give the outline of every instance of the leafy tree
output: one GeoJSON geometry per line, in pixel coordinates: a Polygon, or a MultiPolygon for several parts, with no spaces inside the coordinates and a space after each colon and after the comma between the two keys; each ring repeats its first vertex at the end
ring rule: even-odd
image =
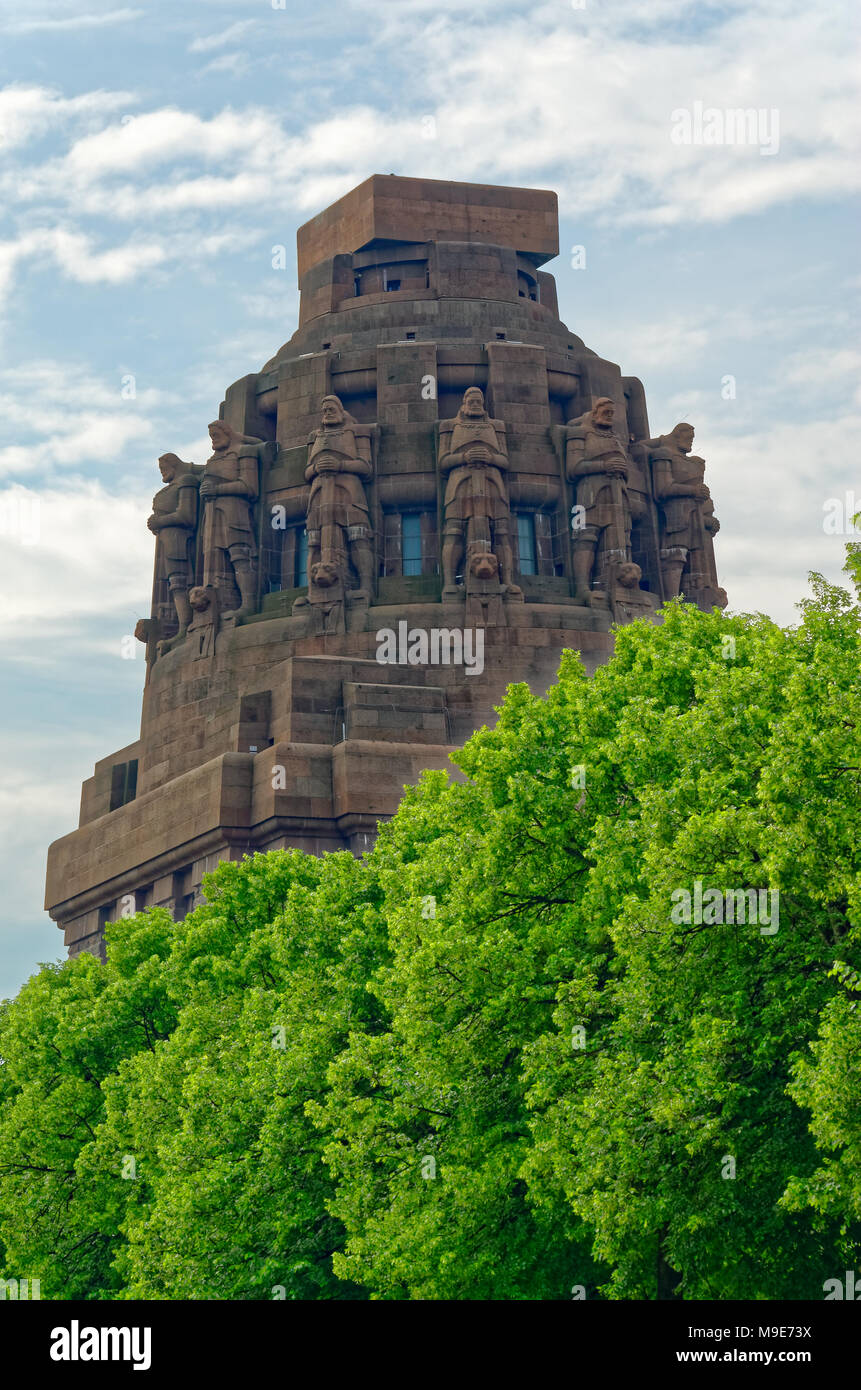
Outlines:
{"type": "Polygon", "coordinates": [[[442,773],[426,774],[419,789],[408,792],[394,820],[383,830],[370,862],[381,882],[393,962],[380,968],[369,986],[391,1019],[386,1033],[351,1037],[349,1048],[330,1067],[331,1096],[311,1110],[332,1139],[325,1154],[339,1185],[332,1207],[350,1233],[346,1252],[333,1261],[339,1275],[366,1284],[376,1297],[400,1299],[538,1299],[570,1297],[571,1287],[596,1288],[596,1272],[581,1223],[568,1213],[545,1213],[532,1204],[519,1170],[530,1144],[521,1059],[524,1042],[540,1035],[550,1022],[560,958],[571,965],[594,950],[567,905],[571,880],[582,871],[553,828],[554,809],[548,802],[546,832],[516,809],[523,796],[541,803],[561,752],[553,745],[553,717],[522,688],[509,694],[502,720],[505,730],[530,720],[524,763],[510,760],[509,735],[503,732],[498,756],[479,741],[458,757],[471,782],[449,787],[442,773]]]}
{"type": "Polygon", "coordinates": [[[849,896],[858,873],[858,782],[843,773],[857,725],[858,609],[820,582],[800,628],[784,632],[763,617],[733,618],[670,605],[660,628],[637,624],[618,633],[616,656],[589,681],[571,658],[545,701],[513,688],[494,731],[481,731],[456,758],[470,782],[448,788],[434,775],[407,798],[373,854],[382,877],[393,958],[371,984],[391,1015],[389,1034],[355,1040],[331,1070],[332,1095],[317,1117],[333,1135],[327,1155],[339,1182],[334,1203],[350,1237],[336,1268],[382,1297],[557,1297],[596,1278],[579,1242],[590,1232],[593,1256],[613,1270],[604,1290],[611,1297],[816,1297],[832,1267],[837,1225],[813,1214],[790,1213],[779,1201],[789,1179],[815,1170],[816,1148],[787,1090],[794,1050],[813,1035],[829,994],[828,969],[850,942],[849,896]],[[672,922],[673,893],[697,882],[720,888],[779,891],[779,925],[672,922]],[[434,897],[435,917],[422,918],[421,902],[434,897]]]}
{"type": "Polygon", "coordinates": [[[590,679],[572,653],[545,699],[512,686],[494,729],[479,731],[455,757],[461,780],[426,773],[365,858],[280,852],[223,865],[205,881],[206,901],[178,925],[158,909],[109,927],[106,965],[87,957],[43,970],[0,1013],[0,1256],[6,1277],[40,1277],[45,1297],[375,1299],[810,1298],[859,1251],[861,1232],[858,1009],[861,981],[859,605],[817,577],[797,627],[670,604],[659,627],[640,622],[617,632],[615,656],[590,679]]]}
{"type": "Polygon", "coordinates": [[[124,1208],[124,1193],[106,1170],[91,1169],[81,1158],[93,1144],[105,1112],[104,1085],[123,1059],[143,1050],[150,1054],[175,1026],[176,1014],[167,994],[162,968],[175,930],[168,913],[157,911],[129,919],[114,931],[106,967],[86,952],[60,965],[46,965],[28,981],[14,1001],[0,1004],[0,1231],[4,1277],[39,1278],[43,1297],[78,1299],[115,1295],[120,1282],[112,1263],[121,1241],[119,1224],[124,1208]]]}
{"type": "Polygon", "coordinates": [[[796,1056],[790,1092],[800,1105],[810,1110],[810,1127],[820,1151],[819,1167],[804,1179],[793,1177],[783,1200],[788,1210],[803,1210],[806,1206],[841,1219],[841,1235],[848,1235],[861,1220],[861,1112],[858,1095],[861,1072],[861,1020],[858,1013],[858,1002],[861,997],[861,974],[841,961],[832,972],[843,987],[822,1012],[818,1037],[810,1044],[809,1055],[796,1056]]]}
{"type": "Polygon", "coordinates": [[[321,1139],[304,1113],[305,1103],[324,1088],[326,1067],[346,1042],[348,1031],[373,1025],[376,1007],[364,984],[384,948],[373,880],[349,853],[317,857],[282,851],[221,866],[206,882],[207,901],[185,920],[166,968],[170,992],[180,1009],[178,1026],[159,1048],[128,1057],[106,1083],[106,1118],[85,1160],[89,1171],[118,1173],[124,1155],[135,1159],[134,1200],[129,1202],[122,1226],[126,1241],[117,1256],[127,1298],[355,1298],[363,1292],[334,1277],[330,1258],[342,1241],[342,1225],[325,1210],[332,1183],[320,1159],[321,1139]]]}

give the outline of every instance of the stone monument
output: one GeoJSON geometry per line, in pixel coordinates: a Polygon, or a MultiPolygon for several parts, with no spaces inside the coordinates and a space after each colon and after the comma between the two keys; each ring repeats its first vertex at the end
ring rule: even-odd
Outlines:
{"type": "Polygon", "coordinates": [[[705,609],[725,603],[713,560],[717,521],[690,425],[652,438],[642,384],[593,351],[558,318],[554,277],[542,267],[559,252],[556,198],[553,192],[374,175],[298,229],[300,305],[298,329],[267,363],[230,384],[210,429],[212,455],[190,463],[166,453],[158,460],[164,485],[153,502],[154,582],[150,613],[136,627],[147,653],[140,737],[100,760],[82,788],[79,826],[50,846],[46,903],[71,952],[102,950],[105,923],[152,904],[166,906],[178,920],[200,900],[202,877],[221,860],[275,847],[363,852],[421,769],[449,767],[449,752],[494,717],[509,682],[524,681],[539,694],[554,682],[563,648],[576,649],[589,674],[612,652],[614,624],[660,620],[659,606],[674,594],[705,609]]]}

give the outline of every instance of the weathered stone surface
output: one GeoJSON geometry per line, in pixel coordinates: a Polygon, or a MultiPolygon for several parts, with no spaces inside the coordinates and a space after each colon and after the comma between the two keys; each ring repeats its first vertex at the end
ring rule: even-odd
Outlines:
{"type": "Polygon", "coordinates": [[[590,350],[558,318],[553,276],[537,268],[559,250],[554,193],[375,175],[299,230],[300,327],[267,364],[227,388],[205,466],[162,455],[163,488],[154,501],[155,574],[151,615],[137,626],[148,651],[140,739],[101,761],[83,787],[79,828],[54,843],[49,854],[46,902],[71,951],[99,950],[105,922],[140,907],[162,903],[179,919],[200,900],[202,876],[222,860],[274,847],[363,852],[423,768],[450,767],[448,753],[494,717],[508,684],[522,680],[540,694],[554,681],[563,648],[577,649],[589,674],[611,654],[613,623],[653,618],[664,597],[677,593],[705,608],[727,601],[717,581],[712,540],[719,526],[688,425],[651,439],[642,384],[590,350]]]}
{"type": "Polygon", "coordinates": [[[377,240],[423,243],[432,242],[495,243],[511,251],[531,252],[542,262],[558,254],[557,196],[554,192],[375,174],[298,229],[297,239],[299,279],[321,262],[342,253],[359,252],[377,240]]]}

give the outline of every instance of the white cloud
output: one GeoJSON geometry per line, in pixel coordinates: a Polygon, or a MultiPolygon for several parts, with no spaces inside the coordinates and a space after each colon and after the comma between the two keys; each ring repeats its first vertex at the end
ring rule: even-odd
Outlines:
{"type": "MultiPolygon", "coordinates": [[[[673,368],[688,377],[717,348],[734,361],[737,345],[767,344],[767,353],[762,356],[757,392],[773,394],[793,384],[832,385],[842,378],[861,375],[861,353],[848,348],[829,348],[810,341],[840,332],[848,325],[839,322],[832,304],[819,301],[815,285],[809,291],[810,301],[785,302],[754,308],[724,307],[718,303],[700,302],[694,311],[669,313],[643,320],[615,315],[590,328],[581,323],[581,329],[592,348],[639,376],[648,370],[673,368]],[[793,341],[806,342],[804,350],[792,351],[793,341]]],[[[715,390],[721,383],[715,376],[715,390]]],[[[684,399],[692,399],[690,390],[684,399]]]]}
{"type": "Polygon", "coordinates": [[[238,78],[247,73],[252,65],[249,56],[244,50],[220,55],[204,67],[203,74],[213,73],[217,74],[226,73],[238,78]]]}
{"type": "Polygon", "coordinates": [[[87,12],[61,17],[17,19],[5,26],[5,32],[16,34],[24,34],[32,32],[67,31],[100,28],[125,23],[144,17],[146,11],[139,9],[124,8],[117,10],[102,12],[87,12]]]}
{"type": "Polygon", "coordinates": [[[113,173],[128,174],[172,161],[190,158],[203,162],[229,163],[238,155],[250,156],[279,129],[277,121],[265,111],[237,112],[227,109],[208,120],[176,107],[167,107],[136,116],[76,141],[65,158],[53,170],[60,177],[69,176],[91,182],[113,173]]]}
{"type": "Polygon", "coordinates": [[[859,493],[855,461],[846,449],[846,440],[859,437],[861,414],[850,412],[834,417],[803,422],[778,420],[740,434],[725,432],[716,413],[699,424],[694,449],[706,458],[706,476],[722,527],[715,544],[719,575],[734,610],[765,611],[781,624],[797,621],[795,605],[806,594],[800,575],[815,569],[835,583],[847,583],[841,573],[847,537],[827,534],[825,503],[854,489],[859,493]]]}
{"type": "Polygon", "coordinates": [[[0,490],[0,509],[20,508],[23,501],[38,505],[40,538],[36,544],[21,543],[15,536],[5,536],[0,544],[0,582],[4,593],[15,597],[0,608],[0,636],[7,660],[50,667],[67,658],[66,647],[85,637],[85,650],[99,650],[107,639],[121,660],[121,636],[132,631],[136,617],[148,610],[153,558],[153,539],[146,526],[152,497],[112,493],[95,480],[76,478],[66,484],[27,489],[20,487],[0,490]],[[88,620],[101,618],[97,628],[84,632],[88,620]]]}
{"type": "Polygon", "coordinates": [[[814,346],[804,352],[793,355],[786,364],[784,371],[787,383],[805,387],[820,387],[831,388],[845,383],[857,404],[861,405],[861,351],[850,348],[831,348],[814,346]]]}
{"type": "MultiPolygon", "coordinates": [[[[12,200],[72,204],[82,214],[133,219],[214,210],[246,214],[257,204],[302,210],[318,208],[372,171],[558,187],[564,211],[653,227],[726,221],[794,201],[843,196],[861,184],[856,149],[860,123],[851,55],[843,37],[851,16],[845,0],[816,11],[798,0],[762,7],[731,6],[711,21],[706,34],[654,32],[655,21],[693,13],[689,4],[666,3],[657,17],[628,2],[612,12],[547,5],[527,15],[516,8],[492,26],[476,7],[456,16],[443,9],[425,26],[417,26],[413,7],[395,7],[382,27],[384,60],[409,72],[409,95],[380,109],[369,103],[349,106],[290,131],[271,109],[222,110],[208,119],[178,107],[164,107],[84,135],[62,157],[6,178],[3,189],[12,200]],[[780,152],[767,158],[752,146],[676,146],[671,138],[671,112],[698,103],[722,109],[750,108],[780,111],[780,152]],[[423,117],[435,118],[436,138],[424,139],[423,117]]],[[[243,21],[191,44],[197,52],[228,46],[251,21],[243,21]]],[[[380,59],[381,34],[368,34],[373,62],[380,59]]],[[[227,53],[214,61],[235,68],[244,56],[227,53]]]]}
{"type": "Polygon", "coordinates": [[[124,243],[101,250],[96,248],[91,237],[71,227],[56,226],[26,231],[15,241],[0,243],[0,306],[12,290],[17,264],[35,258],[43,271],[53,262],[69,279],[82,284],[125,284],[169,264],[196,264],[213,259],[223,252],[245,248],[257,239],[255,232],[232,229],[209,235],[180,232],[162,237],[133,238],[124,243]]]}
{"type": "Polygon", "coordinates": [[[113,383],[94,378],[83,370],[58,363],[42,361],[0,371],[0,419],[5,439],[17,440],[0,446],[0,477],[21,476],[50,478],[56,469],[121,461],[130,448],[151,437],[153,426],[148,413],[166,401],[165,393],[143,388],[131,400],[122,396],[123,378],[119,373],[113,383]]]}
{"type": "Polygon", "coordinates": [[[128,107],[136,100],[130,93],[95,91],[71,98],[65,98],[51,88],[14,84],[0,89],[0,145],[8,152],[55,125],[72,123],[82,119],[94,119],[128,107]]]}
{"type": "Polygon", "coordinates": [[[254,27],[255,22],[250,20],[236,22],[219,32],[197,38],[189,46],[189,52],[198,53],[205,53],[233,43],[254,27]]]}

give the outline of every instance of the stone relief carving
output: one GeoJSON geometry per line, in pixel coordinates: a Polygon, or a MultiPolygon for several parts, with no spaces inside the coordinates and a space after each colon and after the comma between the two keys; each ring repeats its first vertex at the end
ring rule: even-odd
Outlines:
{"type": "MultiPolygon", "coordinates": [[[[642,575],[631,551],[632,523],[649,508],[653,550],[659,553],[665,596],[679,595],[704,607],[727,604],[717,579],[712,541],[720,525],[704,477],[704,461],[691,453],[694,430],[682,422],[667,435],[631,442],[631,458],[613,431],[614,403],[599,397],[588,412],[554,429],[580,517],[571,534],[575,600],[608,606],[615,622],[653,614],[661,599],[641,588],[642,575]],[[656,502],[648,495],[650,477],[656,502]]],[[[263,466],[262,442],[219,420],[208,427],[214,451],[203,468],[167,452],[158,459],[164,485],[156,495],[148,525],[156,538],[157,601],[150,619],[141,619],[135,634],[146,644],[148,666],[172,641],[174,609],[179,639],[190,632],[197,656],[212,655],[220,622],[255,610],[257,552],[254,517],[263,466]]],[[[476,626],[503,626],[526,610],[507,611],[508,602],[523,602],[514,577],[506,424],[489,416],[481,388],[469,387],[456,416],[438,423],[438,464],[444,483],[441,561],[444,600],[466,599],[465,621],[476,626]]],[[[361,629],[374,589],[375,556],[367,484],[374,475],[370,440],[375,427],[358,423],[334,394],[321,401],[319,427],[310,434],[304,476],[307,484],[308,596],[297,600],[293,610],[310,618],[310,631],[322,633],[361,629]]]]}

